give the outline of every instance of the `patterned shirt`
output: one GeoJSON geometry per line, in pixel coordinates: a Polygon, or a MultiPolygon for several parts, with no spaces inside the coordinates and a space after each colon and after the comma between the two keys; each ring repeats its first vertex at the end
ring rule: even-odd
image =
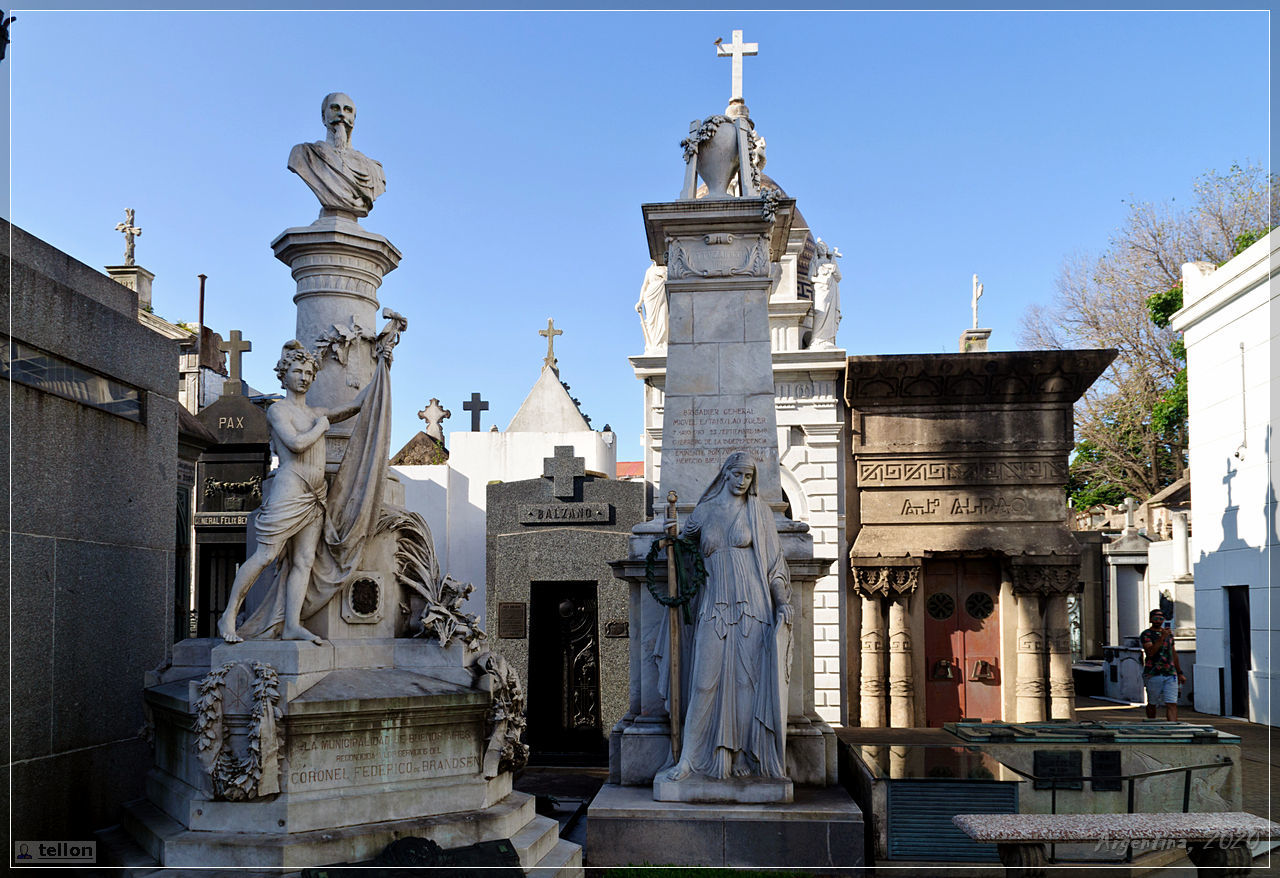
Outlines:
{"type": "Polygon", "coordinates": [[[1144,649],[1144,657],[1143,674],[1144,678],[1161,675],[1166,676],[1174,676],[1179,672],[1174,664],[1173,651],[1173,638],[1171,637],[1152,654],[1146,654],[1145,648],[1158,642],[1161,628],[1150,628],[1143,631],[1140,637],[1140,642],[1144,649]]]}

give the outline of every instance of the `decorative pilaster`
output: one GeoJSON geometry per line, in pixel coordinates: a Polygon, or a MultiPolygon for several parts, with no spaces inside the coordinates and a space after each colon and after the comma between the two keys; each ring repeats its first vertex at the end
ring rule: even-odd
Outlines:
{"type": "Polygon", "coordinates": [[[1040,722],[1045,720],[1045,638],[1039,608],[1039,594],[1022,592],[1016,595],[1017,615],[1017,658],[1015,688],[1017,722],[1040,722]]]}
{"type": "Polygon", "coordinates": [[[1046,638],[1048,643],[1050,718],[1071,720],[1075,718],[1069,627],[1067,611],[1067,595],[1055,594],[1048,597],[1046,611],[1046,638]]]}
{"type": "Polygon", "coordinates": [[[889,602],[889,692],[890,726],[908,728],[914,726],[914,688],[912,676],[912,649],[908,609],[910,598],[909,593],[899,595],[889,602]]]}
{"type": "Polygon", "coordinates": [[[884,678],[886,640],[881,598],[873,594],[864,594],[862,598],[861,642],[860,707],[860,725],[864,727],[884,727],[886,722],[884,678]]]}

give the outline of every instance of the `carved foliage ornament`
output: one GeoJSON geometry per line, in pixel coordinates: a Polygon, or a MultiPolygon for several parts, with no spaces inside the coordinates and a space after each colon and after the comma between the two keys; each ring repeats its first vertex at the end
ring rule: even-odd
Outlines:
{"type": "Polygon", "coordinates": [[[486,715],[486,747],[483,759],[483,774],[487,779],[495,777],[501,772],[518,770],[527,764],[530,748],[520,740],[526,724],[525,696],[517,674],[502,656],[493,652],[486,652],[479,657],[475,667],[486,675],[485,680],[492,696],[492,703],[486,715]]]}
{"type": "Polygon", "coordinates": [[[415,622],[414,636],[434,637],[446,649],[456,638],[462,640],[468,651],[477,649],[486,637],[476,616],[463,612],[462,606],[475,588],[469,583],[460,583],[448,574],[442,576],[429,527],[419,514],[402,509],[384,520],[383,527],[396,529],[396,573],[397,583],[422,600],[424,607],[415,622]]]}
{"type": "Polygon", "coordinates": [[[1028,593],[1045,594],[1072,594],[1081,591],[1080,570],[1077,563],[1066,565],[1013,565],[1012,570],[1012,583],[1014,592],[1018,594],[1028,593]]]}
{"type": "Polygon", "coordinates": [[[213,781],[214,798],[230,801],[243,801],[279,792],[279,752],[283,744],[283,734],[278,724],[281,717],[278,676],[274,668],[262,662],[252,663],[252,687],[253,699],[248,728],[247,756],[237,758],[230,745],[230,729],[222,716],[227,674],[237,667],[237,663],[229,662],[211,672],[200,681],[193,730],[196,736],[195,745],[201,761],[213,781]]]}
{"type": "Polygon", "coordinates": [[[852,566],[857,591],[868,596],[882,595],[891,597],[895,595],[911,593],[919,586],[919,567],[913,566],[852,566]]]}
{"type": "Polygon", "coordinates": [[[722,114],[717,114],[704,119],[699,128],[688,137],[682,140],[680,144],[682,148],[685,162],[689,162],[697,154],[701,144],[713,138],[719,126],[724,123],[732,124],[732,120],[727,116],[722,114]]]}

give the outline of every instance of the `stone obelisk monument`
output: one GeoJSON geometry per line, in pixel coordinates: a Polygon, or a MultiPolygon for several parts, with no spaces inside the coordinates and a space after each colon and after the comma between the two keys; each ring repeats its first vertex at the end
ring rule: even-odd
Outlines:
{"type": "MultiPolygon", "coordinates": [[[[383,236],[363,229],[358,219],[368,215],[376,199],[386,190],[382,165],[355,149],[350,141],[357,114],[353,101],[344,93],[332,93],[322,100],[322,117],[327,133],[326,140],[295,145],[289,155],[288,168],[300,176],[321,202],[320,217],[310,225],[286,229],[271,244],[277,258],[289,266],[297,285],[294,299],[297,309],[296,338],[306,345],[318,347],[322,358],[321,369],[307,395],[309,404],[327,408],[350,402],[372,377],[374,359],[371,355],[379,303],[376,295],[384,276],[398,266],[402,253],[383,236]]],[[[327,436],[327,468],[336,471],[352,428],[351,421],[333,425],[327,436]]]]}
{"type": "MultiPolygon", "coordinates": [[[[795,792],[771,798],[764,789],[777,775],[749,769],[743,777],[684,770],[675,757],[670,712],[692,716],[699,701],[735,685],[730,668],[714,685],[701,677],[686,687],[668,683],[680,672],[670,659],[674,650],[682,668],[697,667],[698,637],[708,636],[703,625],[669,621],[673,614],[650,594],[670,595],[665,564],[654,563],[653,541],[664,534],[661,516],[634,529],[628,559],[614,563],[615,574],[631,583],[631,703],[610,739],[610,777],[588,812],[588,842],[600,866],[640,862],[692,865],[784,866],[805,831],[834,827],[851,841],[820,852],[821,865],[859,865],[861,812],[836,782],[835,736],[813,709],[812,588],[833,560],[815,560],[807,525],[787,519],[781,486],[768,303],[775,265],[784,253],[795,203],[776,189],[761,190],[757,151],[761,148],[741,93],[741,57],[758,51],[735,30],[732,42],[718,49],[734,61],[733,93],[727,111],[693,122],[683,145],[686,166],[684,185],[676,201],[642,205],[651,260],[666,270],[667,360],[658,498],[676,494],[676,512],[682,527],[712,483],[717,483],[740,451],[752,462],[758,503],[771,508],[789,576],[794,649],[779,651],[778,667],[785,676],[785,779],[795,792]],[[697,840],[697,851],[673,848],[667,837],[678,818],[680,839],[697,840]],[[665,645],[671,625],[679,626],[679,648],[665,645]],[[749,824],[760,828],[753,833],[740,832],[749,824]]],[[[713,611],[695,597],[690,606],[696,619],[713,611]]],[[[759,557],[762,543],[753,529],[752,546],[759,557]]]]}

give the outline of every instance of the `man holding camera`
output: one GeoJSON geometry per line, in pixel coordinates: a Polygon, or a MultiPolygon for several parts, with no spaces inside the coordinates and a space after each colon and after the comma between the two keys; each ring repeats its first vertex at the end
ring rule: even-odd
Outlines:
{"type": "Polygon", "coordinates": [[[1180,686],[1185,680],[1174,645],[1174,639],[1171,624],[1165,622],[1163,613],[1159,608],[1150,612],[1151,626],[1140,634],[1140,642],[1144,652],[1143,678],[1147,694],[1146,714],[1147,718],[1155,718],[1157,707],[1164,704],[1167,721],[1177,721],[1177,703],[1180,686]]]}

